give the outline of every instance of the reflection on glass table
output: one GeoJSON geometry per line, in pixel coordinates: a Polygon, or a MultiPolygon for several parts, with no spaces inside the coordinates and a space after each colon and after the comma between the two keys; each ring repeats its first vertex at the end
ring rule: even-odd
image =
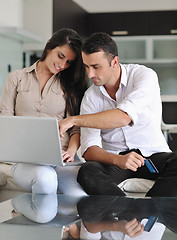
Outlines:
{"type": "MultiPolygon", "coordinates": [[[[49,240],[72,239],[85,239],[83,240],[90,239],[127,240],[133,238],[138,240],[142,239],[169,240],[177,239],[177,198],[137,198],[110,196],[86,196],[81,198],[63,195],[45,195],[27,193],[16,197],[11,200],[11,204],[13,208],[12,218],[0,224],[0,240],[29,240],[49,240]]],[[[0,216],[1,214],[1,202],[0,204],[0,216]]]]}
{"type": "Polygon", "coordinates": [[[3,240],[36,240],[58,240],[63,239],[64,236],[68,236],[70,234],[66,234],[69,230],[72,234],[73,228],[80,220],[77,213],[77,203],[79,200],[79,198],[71,197],[66,197],[63,195],[47,195],[27,193],[16,197],[11,200],[11,204],[13,208],[12,214],[12,218],[0,224],[0,239],[3,240]]]}
{"type": "Polygon", "coordinates": [[[81,199],[78,203],[78,213],[82,220],[81,229],[81,239],[124,239],[124,240],[133,238],[137,239],[141,239],[145,240],[152,239],[158,240],[163,239],[169,240],[170,239],[177,239],[177,198],[152,198],[137,199],[124,197],[110,196],[88,196],[81,199]],[[148,232],[146,228],[149,225],[150,227],[148,232]]]}

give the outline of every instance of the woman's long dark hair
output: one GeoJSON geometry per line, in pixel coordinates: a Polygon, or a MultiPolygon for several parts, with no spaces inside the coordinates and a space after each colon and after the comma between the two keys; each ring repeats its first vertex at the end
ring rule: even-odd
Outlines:
{"type": "Polygon", "coordinates": [[[47,51],[55,48],[59,46],[68,45],[71,49],[76,55],[76,58],[68,68],[58,73],[57,76],[59,77],[62,88],[64,92],[64,96],[66,101],[66,112],[67,112],[71,115],[75,115],[79,114],[81,101],[84,94],[84,93],[88,87],[88,82],[86,78],[85,68],[82,59],[81,53],[82,45],[82,41],[78,33],[71,29],[67,28],[64,28],[54,33],[47,43],[45,47],[40,60],[44,61],[47,55],[47,51]]]}

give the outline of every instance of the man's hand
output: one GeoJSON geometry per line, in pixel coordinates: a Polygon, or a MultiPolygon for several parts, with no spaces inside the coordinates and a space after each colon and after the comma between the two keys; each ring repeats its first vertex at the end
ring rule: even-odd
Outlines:
{"type": "Polygon", "coordinates": [[[137,171],[138,167],[140,167],[144,165],[144,158],[140,155],[137,153],[132,151],[132,152],[129,153],[125,155],[118,155],[118,159],[117,157],[116,162],[115,164],[119,166],[120,168],[125,169],[129,169],[133,171],[137,171]]]}
{"type": "Polygon", "coordinates": [[[135,219],[132,220],[128,222],[124,220],[121,220],[117,222],[117,223],[119,227],[120,231],[128,235],[129,237],[134,238],[142,234],[144,230],[144,225],[137,221],[136,217],[135,219]]]}
{"type": "Polygon", "coordinates": [[[74,123],[73,118],[71,115],[70,117],[68,117],[58,122],[59,127],[59,131],[61,140],[63,139],[64,135],[64,134],[69,128],[73,127],[74,123]]]}
{"type": "Polygon", "coordinates": [[[139,154],[133,151],[128,153],[129,154],[122,155],[108,152],[102,148],[101,148],[97,146],[91,146],[85,151],[84,156],[85,160],[88,161],[95,161],[103,163],[112,165],[116,165],[123,169],[129,169],[133,171],[137,171],[138,167],[140,167],[144,165],[144,158],[139,154]]]}
{"type": "Polygon", "coordinates": [[[85,222],[84,220],[84,224],[88,232],[94,233],[106,231],[117,231],[122,232],[132,238],[133,238],[142,234],[144,230],[144,225],[139,222],[138,222],[136,218],[132,219],[134,220],[128,221],[124,220],[120,220],[112,222],[103,221],[99,222],[85,222]]]}

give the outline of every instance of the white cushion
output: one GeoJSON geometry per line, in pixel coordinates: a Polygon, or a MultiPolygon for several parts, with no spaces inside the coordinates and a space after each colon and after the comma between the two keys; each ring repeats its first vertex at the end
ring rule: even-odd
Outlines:
{"type": "Polygon", "coordinates": [[[128,179],[124,181],[118,185],[123,191],[128,192],[133,192],[135,193],[140,192],[145,193],[149,191],[152,186],[153,186],[155,182],[154,181],[140,178],[131,178],[133,179],[128,179]]]}
{"type": "Polygon", "coordinates": [[[6,174],[0,171],[0,186],[2,186],[6,184],[6,174]]]}

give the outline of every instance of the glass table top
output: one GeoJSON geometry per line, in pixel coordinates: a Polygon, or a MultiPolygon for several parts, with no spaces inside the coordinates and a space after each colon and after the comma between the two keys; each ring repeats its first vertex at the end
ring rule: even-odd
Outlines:
{"type": "Polygon", "coordinates": [[[177,198],[140,198],[109,196],[93,196],[77,197],[62,195],[46,195],[25,193],[5,202],[0,203],[0,240],[49,240],[72,239],[99,239],[118,240],[122,239],[127,240],[133,238],[138,240],[142,239],[159,240],[173,240],[177,239],[177,198]],[[4,212],[8,212],[8,217],[3,217],[4,212]]]}

